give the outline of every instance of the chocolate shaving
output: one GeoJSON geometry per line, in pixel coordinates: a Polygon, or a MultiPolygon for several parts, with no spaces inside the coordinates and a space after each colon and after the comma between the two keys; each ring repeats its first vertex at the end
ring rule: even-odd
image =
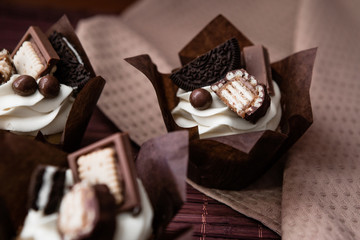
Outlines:
{"type": "MultiPolygon", "coordinates": [[[[268,169],[302,136],[312,123],[312,111],[310,102],[309,91],[312,75],[312,70],[317,49],[309,49],[292,55],[276,63],[272,64],[273,76],[279,85],[282,96],[282,105],[283,113],[279,131],[263,131],[204,139],[199,139],[197,132],[197,127],[187,129],[190,134],[190,155],[188,177],[195,182],[203,186],[224,189],[240,189],[247,186],[258,178],[268,169]]],[[[236,37],[241,48],[252,45],[250,41],[229,22],[223,16],[219,15],[204,28],[179,54],[183,64],[196,58],[204,49],[208,50],[214,48],[221,42],[232,36],[236,37]]],[[[181,129],[174,121],[170,111],[176,106],[177,100],[175,95],[177,88],[168,77],[170,75],[159,73],[155,65],[147,54],[125,59],[135,67],[144,73],[149,79],[155,88],[159,103],[168,132],[181,129]]]]}

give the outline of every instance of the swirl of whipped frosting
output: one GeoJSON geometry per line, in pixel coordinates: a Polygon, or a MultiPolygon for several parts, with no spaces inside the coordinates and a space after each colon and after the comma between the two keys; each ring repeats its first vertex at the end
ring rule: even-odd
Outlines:
{"type": "MultiPolygon", "coordinates": [[[[144,187],[140,179],[136,179],[139,187],[141,202],[141,212],[135,216],[132,213],[126,212],[119,213],[116,218],[116,228],[113,240],[143,240],[150,239],[152,232],[152,223],[154,212],[144,187]]],[[[43,210],[36,211],[32,209],[30,209],[25,219],[23,228],[19,236],[19,240],[25,240],[32,239],[36,240],[40,239],[55,240],[61,240],[62,238],[59,233],[57,225],[58,217],[58,213],[54,213],[49,215],[44,215],[43,210]]],[[[72,176],[70,170],[67,170],[66,177],[69,186],[73,184],[72,176]]],[[[44,184],[49,185],[49,180],[44,184]]]]}
{"type": "Polygon", "coordinates": [[[207,110],[198,110],[191,106],[189,99],[191,91],[186,92],[182,89],[178,89],[177,96],[180,100],[178,104],[172,111],[172,115],[177,125],[184,128],[189,128],[198,126],[198,130],[200,139],[237,134],[245,133],[264,130],[276,130],[280,122],[282,111],[280,101],[281,97],[280,90],[277,84],[273,81],[275,95],[271,97],[271,103],[267,113],[254,124],[247,121],[241,118],[227,107],[208,86],[203,88],[211,93],[213,100],[212,104],[207,110]]]}
{"type": "Polygon", "coordinates": [[[1,85],[0,86],[0,129],[11,131],[18,134],[36,135],[39,130],[45,135],[49,135],[59,133],[63,131],[74,100],[71,95],[72,91],[72,88],[62,84],[60,86],[60,93],[54,98],[46,98],[38,91],[29,96],[22,96],[15,94],[12,88],[12,84],[15,79],[21,75],[13,74],[9,81],[1,85]]]}

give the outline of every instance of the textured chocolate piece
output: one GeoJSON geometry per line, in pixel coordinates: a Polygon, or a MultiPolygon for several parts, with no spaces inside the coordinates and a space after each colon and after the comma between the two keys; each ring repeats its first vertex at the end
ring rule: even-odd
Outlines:
{"type": "Polygon", "coordinates": [[[15,79],[12,84],[12,88],[16,94],[23,96],[27,96],[31,95],[35,93],[38,87],[36,80],[31,76],[27,75],[21,75],[15,79]]]}
{"type": "Polygon", "coordinates": [[[212,97],[210,93],[207,90],[200,88],[192,91],[192,92],[189,99],[191,105],[196,109],[200,110],[204,110],[210,107],[212,103],[212,97]]]}
{"type": "Polygon", "coordinates": [[[240,117],[253,123],[256,123],[258,119],[265,115],[270,105],[270,98],[268,94],[264,85],[258,83],[258,82],[254,77],[249,75],[245,70],[241,69],[228,72],[226,77],[215,83],[210,87],[217,95],[229,108],[240,116],[240,117]]]}
{"type": "Polygon", "coordinates": [[[9,53],[6,49],[2,49],[4,50],[0,51],[0,84],[1,84],[8,81],[10,79],[11,75],[15,73],[15,69],[13,65],[11,57],[9,53]]]}
{"type": "MultiPolygon", "coordinates": [[[[14,60],[15,67],[17,64],[14,58],[15,56],[23,45],[24,42],[30,42],[32,46],[40,60],[42,67],[38,74],[38,75],[32,77],[36,78],[50,72],[59,60],[59,57],[56,52],[53,48],[46,36],[39,28],[35,26],[28,27],[29,28],[12,53],[11,56],[14,60]]],[[[27,74],[21,72],[17,69],[19,74],[27,74]]],[[[30,60],[32,59],[27,59],[30,60]]]]}
{"type": "Polygon", "coordinates": [[[62,198],[65,192],[70,186],[66,186],[65,181],[66,170],[63,168],[54,167],[54,166],[39,165],[35,170],[31,178],[29,190],[29,207],[35,211],[42,210],[45,216],[57,212],[59,208],[62,198]],[[42,198],[40,200],[40,193],[42,198]]]}
{"type": "Polygon", "coordinates": [[[47,75],[40,78],[38,85],[39,92],[46,98],[53,98],[57,96],[58,96],[60,89],[60,84],[56,77],[55,77],[51,75],[47,75]]]}
{"type": "Polygon", "coordinates": [[[254,45],[252,46],[244,47],[243,50],[242,55],[244,59],[245,68],[248,73],[252,75],[256,78],[258,82],[266,86],[269,95],[274,95],[274,91],[272,81],[271,69],[269,55],[267,49],[261,45],[254,45]]]}
{"type": "Polygon", "coordinates": [[[58,220],[58,228],[60,233],[64,239],[73,240],[87,239],[98,240],[96,239],[112,240],[114,236],[116,227],[116,211],[113,210],[116,208],[115,200],[109,189],[106,185],[102,184],[91,185],[85,182],[81,182],[74,185],[70,192],[65,195],[61,203],[58,220]]]}
{"type": "Polygon", "coordinates": [[[27,193],[29,189],[29,185],[33,172],[39,164],[58,166],[63,167],[67,167],[66,153],[51,145],[32,140],[24,136],[17,135],[4,131],[0,131],[1,158],[0,165],[0,194],[9,210],[10,215],[13,225],[16,230],[23,222],[27,213],[28,199],[27,193]]]}
{"type": "Polygon", "coordinates": [[[60,61],[57,65],[57,69],[53,75],[58,78],[60,82],[73,88],[75,94],[79,93],[91,77],[91,73],[86,69],[82,60],[80,56],[73,45],[60,33],[55,31],[48,37],[51,43],[57,53],[60,57],[60,61]]]}
{"type": "MultiPolygon", "coordinates": [[[[196,183],[208,187],[234,190],[244,188],[257,179],[267,170],[302,136],[312,123],[313,120],[309,94],[309,90],[316,53],[316,49],[311,49],[291,55],[287,58],[272,64],[273,78],[279,85],[282,95],[283,116],[280,125],[280,131],[263,131],[199,140],[197,127],[187,129],[190,134],[190,160],[188,170],[188,177],[196,183]],[[224,151],[230,153],[224,155],[224,151]]],[[[166,126],[169,132],[181,129],[174,121],[170,111],[177,105],[178,101],[176,96],[177,86],[170,79],[168,74],[160,74],[148,54],[125,59],[146,75],[154,86],[166,126]]],[[[184,62],[194,59],[199,53],[199,49],[211,49],[221,40],[230,35],[236,36],[240,46],[250,46],[251,42],[220,14],[206,26],[180,53],[180,59],[184,62]]]]}
{"type": "Polygon", "coordinates": [[[233,38],[214,48],[208,52],[198,57],[191,62],[186,65],[169,76],[175,84],[181,88],[187,91],[193,90],[199,88],[210,85],[224,77],[227,72],[235,69],[239,68],[240,64],[240,51],[237,39],[233,38]]]}
{"type": "MultiPolygon", "coordinates": [[[[74,177],[74,182],[78,182],[85,180],[92,182],[96,182],[97,180],[86,177],[82,178],[80,171],[79,161],[81,157],[87,155],[85,154],[93,153],[98,150],[107,148],[111,148],[115,150],[115,163],[116,168],[113,177],[119,181],[119,185],[124,186],[124,196],[123,202],[118,203],[118,211],[131,211],[135,214],[139,213],[141,209],[139,192],[136,180],[136,176],[128,133],[118,133],[97,142],[68,155],[68,161],[74,177]]],[[[100,172],[99,180],[107,176],[102,176],[100,172]]],[[[89,176],[91,175],[84,174],[84,176],[89,176]]]]}

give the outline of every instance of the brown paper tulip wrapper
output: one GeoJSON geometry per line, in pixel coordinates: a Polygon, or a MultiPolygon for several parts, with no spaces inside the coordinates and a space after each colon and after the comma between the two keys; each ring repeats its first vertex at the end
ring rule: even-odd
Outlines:
{"type": "MultiPolygon", "coordinates": [[[[51,27],[47,30],[46,35],[49,36],[55,31],[62,34],[71,43],[78,53],[84,63],[84,67],[90,72],[90,79],[76,97],[66,123],[64,130],[61,135],[60,146],[63,149],[68,152],[74,151],[79,147],[87,126],[91,116],[105,84],[105,80],[101,76],[96,76],[87,56],[67,17],[64,15],[51,27]]],[[[54,143],[54,140],[44,137],[40,131],[36,139],[48,142],[54,143]]],[[[55,142],[60,140],[55,140],[55,142]]]]}
{"type": "MultiPolygon", "coordinates": [[[[156,239],[160,239],[166,227],[181,207],[186,198],[186,177],[188,162],[188,140],[189,136],[187,131],[177,131],[145,142],[141,148],[136,160],[136,165],[137,175],[142,181],[151,203],[154,210],[153,228],[156,239]]],[[[38,165],[50,165],[68,168],[67,153],[50,144],[32,140],[27,137],[13,134],[6,131],[0,131],[0,144],[1,148],[0,175],[0,213],[5,213],[0,216],[1,226],[6,226],[6,230],[0,227],[0,235],[13,236],[21,228],[28,210],[28,192],[31,176],[38,165]]]]}
{"type": "MultiPolygon", "coordinates": [[[[274,79],[278,84],[281,91],[282,117],[278,131],[272,131],[268,130],[228,136],[199,139],[197,127],[187,129],[190,134],[190,156],[188,170],[188,177],[197,184],[212,188],[237,190],[247,186],[258,178],[301,137],[313,122],[309,92],[316,49],[310,49],[305,51],[299,52],[271,65],[274,79]]],[[[213,20],[181,50],[179,54],[181,62],[184,65],[193,59],[231,38],[236,37],[241,48],[253,44],[226,19],[220,15],[213,20]]],[[[145,74],[154,86],[162,113],[164,121],[169,132],[183,129],[176,124],[170,111],[179,103],[176,94],[178,88],[171,80],[168,74],[159,73],[156,66],[148,55],[132,57],[125,60],[145,74]]]]}
{"type": "Polygon", "coordinates": [[[188,131],[176,131],[163,136],[148,140],[142,145],[136,160],[136,169],[139,177],[142,181],[153,207],[154,213],[153,228],[156,239],[161,239],[166,227],[182,206],[186,199],[186,181],[189,152],[188,131]]]}

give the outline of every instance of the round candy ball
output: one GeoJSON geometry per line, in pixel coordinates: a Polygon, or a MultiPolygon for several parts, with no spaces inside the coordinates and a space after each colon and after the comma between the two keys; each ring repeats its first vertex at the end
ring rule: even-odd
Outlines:
{"type": "Polygon", "coordinates": [[[200,110],[204,110],[210,107],[212,103],[212,98],[211,94],[207,90],[200,88],[193,90],[191,94],[190,95],[190,102],[192,106],[196,109],[200,110]]]}
{"type": "Polygon", "coordinates": [[[16,94],[20,95],[21,96],[27,96],[31,95],[35,93],[37,89],[37,85],[36,81],[32,76],[26,75],[21,75],[15,79],[12,84],[12,88],[16,94]]]}
{"type": "Polygon", "coordinates": [[[56,77],[55,77],[51,75],[47,75],[42,77],[41,77],[38,84],[39,92],[46,98],[52,98],[56,97],[59,93],[60,89],[60,84],[56,77]]]}

